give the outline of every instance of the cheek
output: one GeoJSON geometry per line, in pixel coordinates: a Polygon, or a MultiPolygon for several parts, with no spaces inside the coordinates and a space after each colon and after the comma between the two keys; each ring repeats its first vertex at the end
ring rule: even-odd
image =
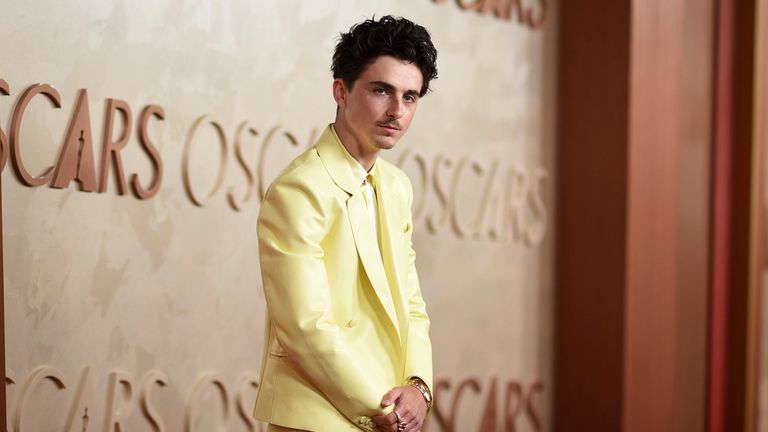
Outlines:
{"type": "Polygon", "coordinates": [[[406,127],[410,124],[413,118],[415,113],[415,108],[414,110],[410,111],[404,118],[402,122],[406,127]]]}

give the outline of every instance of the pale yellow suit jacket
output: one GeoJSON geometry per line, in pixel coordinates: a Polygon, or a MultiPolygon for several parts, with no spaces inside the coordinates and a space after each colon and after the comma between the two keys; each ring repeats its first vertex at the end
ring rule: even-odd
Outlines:
{"type": "Polygon", "coordinates": [[[413,376],[421,377],[432,389],[432,360],[428,317],[418,282],[412,246],[412,188],[407,176],[395,166],[379,158],[370,174],[374,175],[380,228],[380,243],[368,214],[358,173],[359,166],[342,145],[330,125],[315,145],[293,161],[271,185],[262,204],[258,223],[259,253],[264,291],[267,303],[267,320],[260,383],[254,414],[258,420],[293,428],[322,432],[373,430],[371,417],[390,411],[379,406],[384,394],[413,376]]]}

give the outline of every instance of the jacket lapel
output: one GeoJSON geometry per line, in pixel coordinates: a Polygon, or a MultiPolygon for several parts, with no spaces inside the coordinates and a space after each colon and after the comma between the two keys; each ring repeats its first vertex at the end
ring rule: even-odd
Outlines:
{"type": "Polygon", "coordinates": [[[347,201],[347,208],[357,250],[366,273],[382,305],[386,311],[400,338],[400,329],[398,323],[398,317],[385,270],[379,250],[374,227],[370,223],[362,194],[358,193],[350,197],[347,201]]]}
{"type": "Polygon", "coordinates": [[[405,346],[407,342],[405,338],[408,333],[408,321],[406,304],[407,298],[403,297],[403,293],[400,286],[400,282],[405,275],[401,273],[406,270],[400,267],[401,258],[398,253],[401,249],[401,240],[398,236],[403,236],[403,227],[397,223],[401,218],[396,217],[401,210],[401,202],[393,198],[391,187],[396,179],[387,177],[385,170],[381,169],[380,162],[377,166],[377,172],[373,174],[376,181],[377,204],[379,212],[379,218],[381,237],[381,254],[391,294],[396,305],[397,316],[400,324],[401,343],[405,346]]]}
{"type": "Polygon", "coordinates": [[[342,145],[330,125],[317,142],[316,147],[319,155],[330,176],[336,184],[350,195],[347,201],[347,211],[357,251],[367,276],[380,302],[396,331],[398,339],[402,342],[398,317],[384,264],[378,246],[375,229],[370,222],[359,179],[355,175],[355,161],[342,145]]]}

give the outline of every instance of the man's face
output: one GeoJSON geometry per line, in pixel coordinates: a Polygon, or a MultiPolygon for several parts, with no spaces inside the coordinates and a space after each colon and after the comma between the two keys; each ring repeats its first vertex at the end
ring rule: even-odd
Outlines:
{"type": "Polygon", "coordinates": [[[353,137],[359,150],[365,154],[383,149],[391,149],[405,133],[409,126],[417,108],[422,81],[422,76],[418,66],[389,56],[380,56],[364,70],[350,90],[341,79],[334,80],[334,96],[339,107],[339,113],[337,119],[353,137]]]}

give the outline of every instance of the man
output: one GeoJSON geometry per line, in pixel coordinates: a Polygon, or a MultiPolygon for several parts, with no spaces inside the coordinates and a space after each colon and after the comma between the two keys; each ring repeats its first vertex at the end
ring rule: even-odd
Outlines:
{"type": "Polygon", "coordinates": [[[436,78],[436,51],[426,30],[406,19],[386,16],[357,24],[341,36],[333,57],[333,94],[337,107],[336,118],[313,147],[294,160],[271,185],[262,204],[257,230],[264,291],[267,304],[267,321],[260,384],[254,417],[269,424],[268,431],[420,431],[431,403],[432,367],[429,321],[419,286],[412,247],[411,184],[402,171],[378,157],[379,151],[393,148],[407,130],[421,97],[427,94],[430,80],[436,78]]]}

